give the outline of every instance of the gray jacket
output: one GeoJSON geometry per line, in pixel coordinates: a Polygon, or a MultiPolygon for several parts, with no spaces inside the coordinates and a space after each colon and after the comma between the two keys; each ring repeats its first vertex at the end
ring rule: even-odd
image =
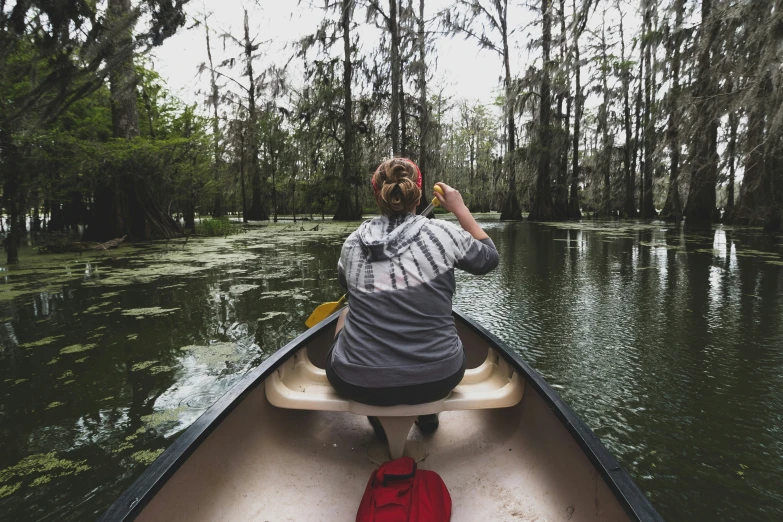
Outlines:
{"type": "Polygon", "coordinates": [[[460,370],[464,356],[451,312],[455,283],[454,269],[459,268],[475,275],[486,274],[498,265],[498,253],[491,239],[479,241],[457,226],[448,222],[409,214],[400,218],[377,217],[365,222],[345,240],[338,266],[339,281],[349,292],[349,308],[344,327],[332,351],[332,368],[341,379],[357,386],[376,388],[421,384],[445,379],[460,370]]]}

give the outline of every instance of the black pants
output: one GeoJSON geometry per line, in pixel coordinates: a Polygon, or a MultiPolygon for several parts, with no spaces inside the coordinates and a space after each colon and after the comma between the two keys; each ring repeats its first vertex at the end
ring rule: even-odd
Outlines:
{"type": "Polygon", "coordinates": [[[326,361],[326,374],[330,383],[341,396],[359,403],[377,406],[414,405],[437,401],[446,397],[454,389],[464,376],[466,366],[465,357],[460,369],[455,373],[447,378],[432,382],[406,386],[379,388],[370,388],[353,385],[342,380],[331,367],[332,351],[330,349],[326,361]]]}

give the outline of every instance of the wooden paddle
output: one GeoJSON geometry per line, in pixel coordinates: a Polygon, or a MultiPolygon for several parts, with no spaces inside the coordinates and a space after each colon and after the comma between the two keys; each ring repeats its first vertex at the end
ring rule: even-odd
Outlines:
{"type": "MultiPolygon", "coordinates": [[[[337,301],[324,303],[318,306],[311,314],[305,322],[306,328],[311,328],[327,317],[331,315],[345,304],[347,300],[347,294],[345,294],[337,301]]],[[[440,206],[440,202],[436,196],[424,210],[421,215],[426,217],[435,207],[440,206]]],[[[443,196],[443,191],[437,184],[432,189],[443,196]]]]}

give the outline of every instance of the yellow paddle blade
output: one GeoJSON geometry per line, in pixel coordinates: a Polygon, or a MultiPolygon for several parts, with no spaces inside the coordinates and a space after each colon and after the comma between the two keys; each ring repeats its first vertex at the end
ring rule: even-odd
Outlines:
{"type": "Polygon", "coordinates": [[[338,301],[324,303],[318,306],[312,313],[305,322],[305,325],[309,328],[311,328],[338,310],[345,302],[347,296],[343,295],[338,301]]]}

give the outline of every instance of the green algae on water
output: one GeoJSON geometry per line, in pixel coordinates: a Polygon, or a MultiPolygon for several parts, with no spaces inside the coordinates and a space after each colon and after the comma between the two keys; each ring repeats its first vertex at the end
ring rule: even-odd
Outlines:
{"type": "Polygon", "coordinates": [[[180,407],[155,413],[141,417],[142,422],[149,428],[156,428],[167,423],[177,421],[179,418],[179,414],[186,409],[185,405],[180,407]]]}
{"type": "Polygon", "coordinates": [[[12,484],[6,484],[13,479],[18,479],[34,475],[38,475],[29,485],[33,487],[48,483],[54,478],[78,474],[91,469],[84,461],[73,461],[66,459],[58,459],[55,452],[44,454],[35,454],[27,456],[16,464],[0,471],[0,499],[17,491],[22,484],[21,480],[12,484]]]}
{"type": "Polygon", "coordinates": [[[662,248],[672,250],[676,250],[685,251],[683,247],[679,245],[671,245],[662,243],[639,242],[640,245],[652,248],[662,248]]]}
{"type": "Polygon", "coordinates": [[[9,485],[0,486],[0,499],[8,496],[12,494],[20,488],[23,482],[17,482],[17,483],[9,485]]]}
{"type": "Polygon", "coordinates": [[[274,311],[270,312],[267,312],[263,314],[264,315],[257,320],[261,322],[269,320],[274,318],[275,317],[283,315],[289,315],[284,312],[274,311]]]}
{"type": "Polygon", "coordinates": [[[89,307],[82,313],[89,313],[94,312],[102,308],[112,304],[112,301],[105,301],[89,307]]]}
{"type": "Polygon", "coordinates": [[[141,427],[132,434],[126,437],[124,441],[115,449],[114,448],[113,453],[119,453],[126,450],[133,448],[133,442],[137,439],[139,435],[146,432],[146,428],[141,427]]]}
{"type": "Polygon", "coordinates": [[[120,453],[126,450],[134,448],[133,447],[133,443],[131,442],[123,442],[115,449],[111,451],[114,453],[120,453]]]}
{"type": "Polygon", "coordinates": [[[127,309],[122,311],[122,315],[130,316],[134,316],[138,318],[142,318],[152,316],[169,315],[180,309],[179,307],[169,309],[165,309],[160,307],[149,307],[145,308],[139,308],[127,309]]]}
{"type": "Polygon", "coordinates": [[[125,440],[128,441],[134,440],[141,434],[146,433],[146,430],[147,431],[145,427],[140,427],[132,434],[126,437],[125,440]]]}
{"type": "Polygon", "coordinates": [[[128,340],[136,340],[138,338],[138,334],[134,334],[129,334],[127,337],[128,340]]]}
{"type": "Polygon", "coordinates": [[[143,370],[150,367],[154,365],[158,362],[154,360],[148,360],[150,361],[146,361],[135,364],[131,367],[131,371],[138,371],[143,370]]]}
{"type": "Polygon", "coordinates": [[[85,351],[90,350],[96,347],[98,345],[93,343],[94,344],[83,344],[85,345],[79,344],[71,345],[60,350],[60,354],[62,355],[75,353],[79,353],[85,351]]]}
{"type": "Polygon", "coordinates": [[[58,407],[64,404],[64,403],[58,401],[54,401],[48,405],[46,409],[48,410],[51,409],[58,407]]]}
{"type": "Polygon", "coordinates": [[[157,374],[173,370],[174,368],[170,366],[164,365],[158,365],[150,368],[148,373],[151,375],[157,375],[157,374]]]}
{"type": "Polygon", "coordinates": [[[286,297],[300,300],[309,299],[309,296],[307,292],[303,292],[300,290],[290,289],[292,290],[275,290],[263,292],[257,299],[282,298],[286,297]]]}
{"type": "Polygon", "coordinates": [[[47,365],[51,365],[55,364],[60,360],[58,359],[60,358],[56,357],[52,359],[47,363],[47,365]]]}
{"type": "Polygon", "coordinates": [[[48,483],[51,481],[52,477],[48,475],[44,475],[35,479],[30,485],[30,487],[34,487],[48,483]]]}
{"type": "Polygon", "coordinates": [[[248,291],[253,290],[259,288],[259,285],[251,284],[240,284],[238,285],[234,285],[229,288],[229,293],[235,295],[242,294],[248,291]]]}
{"type": "Polygon", "coordinates": [[[30,293],[34,293],[34,290],[19,290],[14,287],[9,287],[6,285],[0,285],[0,301],[5,301],[12,300],[17,297],[30,293]]]}
{"type": "Polygon", "coordinates": [[[54,342],[63,337],[63,335],[59,335],[55,336],[52,336],[44,338],[34,342],[26,343],[19,345],[20,347],[29,349],[30,348],[38,347],[50,344],[54,342]]]}
{"type": "Polygon", "coordinates": [[[130,456],[138,462],[147,465],[151,464],[153,462],[163,453],[164,449],[163,448],[156,450],[143,450],[135,453],[130,456]]]}
{"type": "Polygon", "coordinates": [[[187,286],[183,283],[177,283],[175,284],[167,285],[158,287],[158,290],[162,290],[167,289],[184,287],[187,286]]]}
{"type": "Polygon", "coordinates": [[[235,343],[229,342],[219,342],[209,345],[191,345],[180,348],[181,350],[190,352],[202,363],[210,367],[216,367],[226,363],[238,361],[242,358],[242,354],[238,353],[235,343]]]}

